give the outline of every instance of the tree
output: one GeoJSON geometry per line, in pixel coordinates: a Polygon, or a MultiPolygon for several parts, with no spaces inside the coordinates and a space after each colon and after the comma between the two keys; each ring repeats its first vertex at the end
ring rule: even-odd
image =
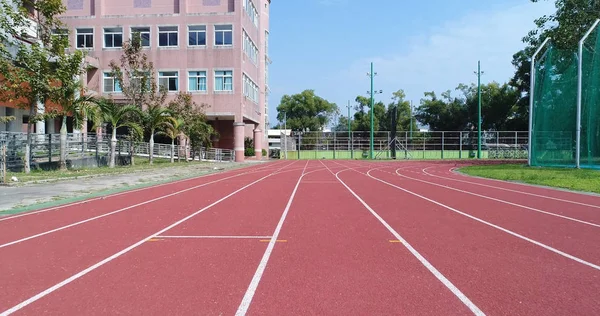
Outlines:
{"type": "MultiPolygon", "coordinates": [[[[545,15],[535,20],[536,29],[530,31],[522,40],[527,46],[522,50],[514,54],[512,63],[516,69],[515,74],[509,84],[516,88],[520,95],[514,111],[514,117],[509,127],[516,130],[528,129],[530,78],[531,61],[530,58],[538,46],[548,37],[552,38],[552,44],[559,49],[570,49],[575,50],[579,41],[594,22],[600,15],[600,1],[594,0],[555,0],[556,12],[550,15],[545,15]]],[[[533,2],[540,2],[540,0],[530,0],[533,2]]]]}
{"type": "Polygon", "coordinates": [[[43,1],[27,0],[0,0],[0,42],[4,44],[0,46],[0,97],[3,101],[14,102],[18,107],[29,110],[29,117],[27,129],[27,140],[25,148],[25,172],[30,173],[30,153],[32,141],[33,124],[42,117],[35,114],[39,103],[44,104],[49,98],[52,84],[56,82],[55,73],[54,57],[65,54],[66,39],[52,36],[52,30],[60,28],[62,24],[58,18],[66,9],[61,0],[47,0],[43,1]]]}
{"type": "MultiPolygon", "coordinates": [[[[370,107],[370,98],[363,96],[357,96],[355,100],[357,104],[356,103],[355,110],[354,119],[352,123],[352,129],[355,131],[371,131],[371,121],[370,117],[371,113],[370,107]]],[[[374,105],[374,131],[381,131],[380,122],[384,122],[386,114],[386,110],[385,106],[383,102],[376,102],[374,105]]]]}
{"type": "Polygon", "coordinates": [[[319,131],[323,129],[331,119],[332,116],[338,108],[335,103],[331,103],[315,94],[313,90],[305,90],[298,94],[290,95],[284,95],[281,100],[277,108],[278,114],[277,119],[282,122],[285,114],[287,117],[287,128],[295,131],[299,131],[308,129],[311,131],[319,131]]]}
{"type": "MultiPolygon", "coordinates": [[[[206,117],[204,113],[205,104],[199,105],[194,102],[190,93],[181,92],[168,104],[168,108],[174,117],[182,119],[184,123],[182,131],[185,136],[190,142],[193,149],[198,150],[203,147],[212,147],[212,138],[218,136],[218,134],[211,125],[207,123],[206,117]]],[[[187,150],[186,152],[186,162],[187,160],[187,150]]]]}
{"type": "MultiPolygon", "coordinates": [[[[163,125],[163,130],[158,133],[166,136],[171,139],[171,163],[175,163],[174,162],[175,140],[182,134],[185,124],[184,120],[180,118],[169,117],[168,121],[163,125]]],[[[180,155],[178,155],[178,163],[180,160],[180,155]]]]}
{"type": "Polygon", "coordinates": [[[72,116],[75,129],[81,129],[88,116],[93,111],[94,99],[91,95],[86,95],[82,86],[79,75],[83,73],[83,68],[84,54],[80,51],[76,51],[71,54],[65,54],[59,55],[57,59],[55,76],[57,83],[51,86],[50,95],[50,99],[60,106],[52,111],[51,116],[58,116],[62,118],[62,123],[60,131],[60,156],[59,165],[61,170],[66,170],[66,158],[67,152],[66,148],[67,136],[67,116],[72,116]]]}
{"type": "Polygon", "coordinates": [[[95,118],[94,122],[98,125],[104,123],[108,123],[112,128],[111,148],[109,165],[110,169],[115,167],[116,146],[117,141],[116,134],[118,128],[125,127],[129,128],[134,134],[143,134],[143,130],[140,125],[126,118],[130,115],[141,115],[141,110],[137,107],[133,105],[121,105],[116,103],[110,99],[103,98],[98,101],[98,108],[95,114],[95,118]]]}
{"type": "Polygon", "coordinates": [[[412,130],[417,130],[416,120],[411,120],[411,105],[409,100],[405,100],[406,95],[402,89],[394,92],[392,98],[393,102],[388,105],[386,116],[384,121],[382,121],[382,130],[391,131],[391,125],[394,110],[397,106],[396,131],[409,131],[411,123],[412,121],[412,130]]]}
{"type": "Polygon", "coordinates": [[[164,126],[170,121],[171,115],[171,111],[160,104],[151,104],[142,114],[144,124],[150,134],[149,143],[149,163],[153,164],[154,135],[155,135],[157,130],[164,126]]]}
{"type": "Polygon", "coordinates": [[[426,125],[433,131],[452,131],[465,129],[469,121],[467,115],[467,111],[463,100],[451,97],[451,90],[442,93],[442,99],[439,99],[434,92],[425,92],[424,94],[425,98],[421,99],[421,105],[417,108],[415,116],[417,120],[426,125]]]}

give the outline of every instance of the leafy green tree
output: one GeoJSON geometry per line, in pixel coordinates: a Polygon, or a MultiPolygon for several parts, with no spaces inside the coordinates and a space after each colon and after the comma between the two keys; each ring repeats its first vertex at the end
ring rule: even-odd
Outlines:
{"type": "Polygon", "coordinates": [[[412,130],[414,131],[418,130],[416,120],[411,120],[411,105],[409,100],[405,100],[406,96],[403,90],[401,89],[395,92],[394,91],[392,98],[393,102],[389,104],[387,109],[385,121],[382,125],[383,130],[390,131],[392,126],[390,126],[392,119],[395,107],[398,108],[397,112],[396,131],[409,131],[410,129],[411,121],[413,126],[412,130]]]}
{"type": "MultiPolygon", "coordinates": [[[[513,59],[512,63],[515,67],[516,71],[510,83],[519,92],[520,96],[514,111],[514,116],[507,128],[518,130],[523,130],[528,129],[529,102],[531,57],[535,50],[546,38],[551,37],[553,45],[561,49],[570,49],[575,50],[579,41],[594,22],[600,15],[600,1],[594,0],[555,0],[556,11],[552,14],[543,16],[535,20],[536,28],[528,33],[523,39],[526,47],[513,55],[513,59]]],[[[530,0],[533,2],[540,2],[540,0],[530,0]]]]}
{"type": "Polygon", "coordinates": [[[117,128],[126,127],[133,131],[137,135],[143,134],[143,128],[137,123],[130,119],[130,115],[141,115],[142,113],[140,109],[133,105],[122,105],[115,103],[112,99],[103,98],[98,100],[98,108],[95,114],[94,122],[98,125],[104,123],[108,123],[112,127],[111,148],[109,165],[110,169],[115,167],[117,137],[116,139],[117,128]]]}
{"type": "Polygon", "coordinates": [[[164,107],[160,104],[150,104],[146,110],[142,112],[142,120],[145,126],[150,133],[149,144],[149,164],[153,164],[153,160],[154,136],[158,130],[170,122],[171,116],[171,112],[168,108],[164,107]]]}
{"type": "MultiPolygon", "coordinates": [[[[171,163],[174,163],[175,141],[182,134],[185,125],[185,121],[180,118],[175,118],[171,116],[168,120],[163,126],[163,130],[158,132],[161,134],[166,136],[171,139],[171,163]]],[[[180,155],[178,155],[178,163],[180,160],[180,155]]]]}
{"type": "Polygon", "coordinates": [[[421,105],[417,108],[415,116],[418,121],[429,126],[430,129],[434,131],[450,131],[463,130],[466,126],[468,122],[467,111],[463,100],[451,97],[451,91],[449,90],[444,92],[441,99],[436,96],[435,92],[425,92],[424,94],[425,98],[421,99],[421,105]]]}
{"type": "MultiPolygon", "coordinates": [[[[370,107],[370,98],[363,96],[357,96],[355,100],[356,103],[355,108],[355,112],[353,122],[351,123],[353,131],[370,131],[371,127],[371,122],[370,118],[371,112],[370,107]]],[[[386,112],[386,108],[383,102],[376,102],[374,105],[374,131],[381,131],[380,122],[385,121],[386,112]]]]}
{"type": "MultiPolygon", "coordinates": [[[[168,104],[168,108],[174,117],[182,119],[184,123],[183,125],[182,132],[189,141],[194,150],[198,151],[203,147],[211,147],[213,138],[218,137],[218,133],[207,121],[204,111],[205,105],[199,105],[194,102],[190,93],[181,92],[168,104]]],[[[187,158],[187,150],[186,153],[186,162],[187,158]]]]}
{"type": "Polygon", "coordinates": [[[282,122],[285,114],[287,117],[287,128],[297,132],[308,128],[311,131],[319,131],[323,129],[331,119],[338,108],[336,104],[328,101],[316,95],[313,90],[305,90],[298,94],[283,96],[277,109],[278,112],[277,119],[282,122]]]}
{"type": "Polygon", "coordinates": [[[0,55],[0,100],[8,102],[13,102],[20,108],[29,109],[29,117],[27,129],[27,139],[25,149],[25,172],[30,173],[30,153],[32,141],[33,124],[42,118],[35,113],[39,103],[44,104],[49,98],[52,88],[52,84],[56,83],[54,57],[65,54],[66,39],[52,36],[52,30],[60,28],[62,24],[58,18],[66,9],[61,0],[47,0],[43,1],[27,0],[0,0],[0,55]]]}

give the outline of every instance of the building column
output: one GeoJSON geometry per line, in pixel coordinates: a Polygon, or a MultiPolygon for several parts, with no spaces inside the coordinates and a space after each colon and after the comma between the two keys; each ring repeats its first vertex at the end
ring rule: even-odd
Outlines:
{"type": "Polygon", "coordinates": [[[258,125],[257,125],[254,130],[254,143],[255,157],[259,160],[262,156],[262,142],[263,144],[262,132],[259,127],[258,125]]]}
{"type": "Polygon", "coordinates": [[[245,159],[244,154],[244,145],[245,127],[245,123],[241,122],[235,122],[233,123],[234,135],[234,146],[235,158],[235,162],[244,162],[245,159]]]}
{"type": "MultiPolygon", "coordinates": [[[[35,123],[36,134],[45,134],[45,120],[40,120],[35,123]]],[[[37,106],[37,110],[36,113],[39,114],[44,114],[45,112],[45,106],[43,103],[39,102],[38,102],[37,106]]],[[[32,119],[34,118],[29,118],[32,119]]]]}

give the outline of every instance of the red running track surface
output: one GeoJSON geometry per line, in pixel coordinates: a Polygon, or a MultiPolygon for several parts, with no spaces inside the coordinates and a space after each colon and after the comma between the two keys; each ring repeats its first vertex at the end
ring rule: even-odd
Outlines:
{"type": "Polygon", "coordinates": [[[317,161],[280,161],[91,200],[39,212],[0,219],[0,315],[117,315],[466,315],[600,315],[600,197],[463,176],[452,171],[453,163],[317,161]]]}

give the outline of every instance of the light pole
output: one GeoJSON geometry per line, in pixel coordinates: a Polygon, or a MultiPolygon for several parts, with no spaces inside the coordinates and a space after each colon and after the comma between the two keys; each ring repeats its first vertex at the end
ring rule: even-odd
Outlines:
{"type": "Polygon", "coordinates": [[[347,104],[348,114],[348,150],[350,150],[350,155],[352,160],[353,158],[353,151],[351,147],[351,126],[350,109],[351,109],[350,104],[350,100],[348,100],[348,106],[347,104]]]}
{"type": "Polygon", "coordinates": [[[413,114],[412,99],[410,102],[410,113],[409,111],[410,119],[410,139],[412,139],[413,131],[413,114]]]}
{"type": "Polygon", "coordinates": [[[285,149],[284,154],[285,159],[287,160],[288,156],[287,158],[287,114],[288,113],[284,112],[284,145],[285,149]]]}
{"type": "Polygon", "coordinates": [[[374,97],[374,78],[377,74],[378,73],[374,73],[374,66],[372,61],[370,65],[371,70],[370,73],[366,74],[370,77],[370,83],[371,87],[370,92],[370,102],[371,106],[370,125],[370,156],[369,154],[370,160],[374,158],[373,154],[374,148],[374,97]]]}
{"type": "Polygon", "coordinates": [[[482,135],[481,131],[482,121],[482,116],[481,85],[481,76],[483,73],[481,70],[481,64],[479,60],[478,62],[478,69],[476,73],[478,77],[478,147],[477,158],[481,160],[481,154],[482,138],[481,140],[482,135]]]}

